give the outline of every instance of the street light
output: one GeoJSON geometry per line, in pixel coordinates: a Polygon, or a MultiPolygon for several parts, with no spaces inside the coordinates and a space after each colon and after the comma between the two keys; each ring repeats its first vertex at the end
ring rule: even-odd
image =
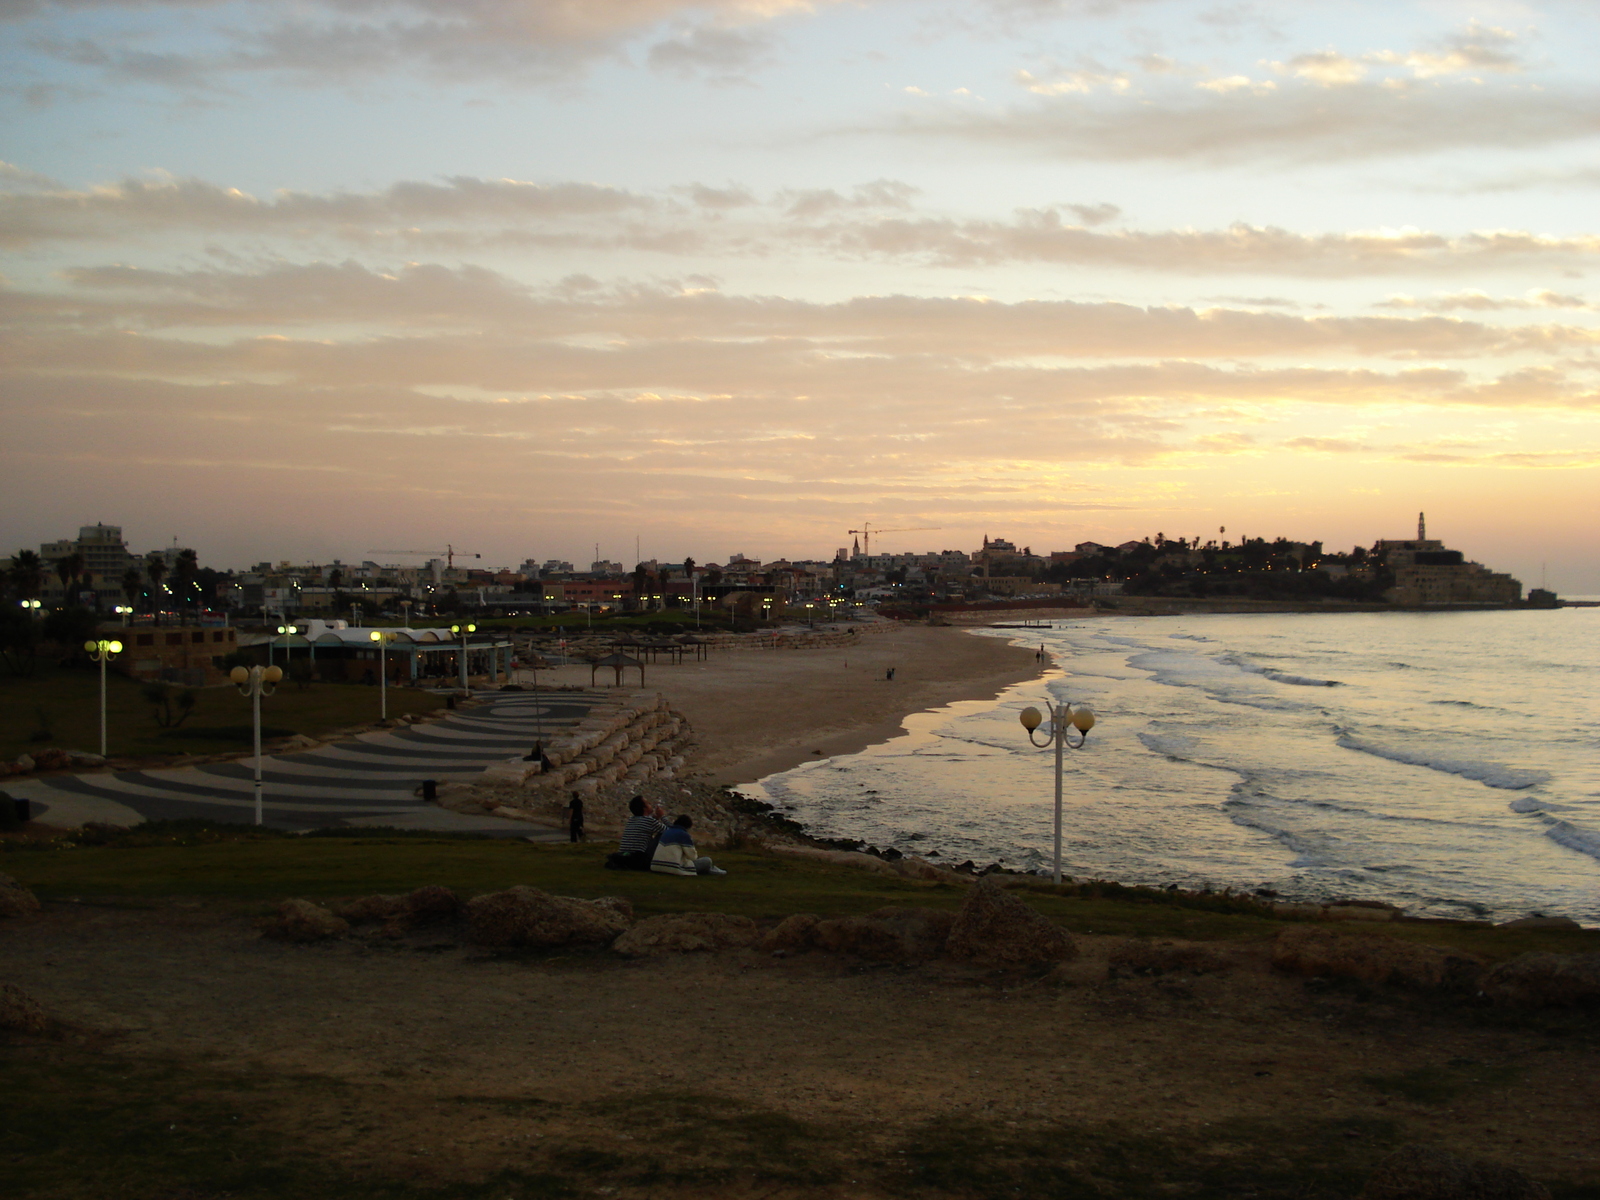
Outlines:
{"type": "Polygon", "coordinates": [[[460,659],[460,672],[461,686],[465,695],[470,696],[470,688],[468,684],[467,667],[467,655],[468,635],[476,630],[476,624],[466,624],[464,625],[451,625],[451,633],[460,635],[462,648],[460,659]]]}
{"type": "Polygon", "coordinates": [[[1019,721],[1027,731],[1031,744],[1042,748],[1050,745],[1053,737],[1055,751],[1054,838],[1053,882],[1059,885],[1061,880],[1063,748],[1080,749],[1085,745],[1090,729],[1096,724],[1096,716],[1086,705],[1073,710],[1068,704],[1052,705],[1046,701],[1050,722],[1050,734],[1044,743],[1037,742],[1033,734],[1045,718],[1036,707],[1028,706],[1019,713],[1019,721]],[[1079,735],[1076,743],[1067,736],[1069,728],[1076,729],[1079,735]]]}
{"type": "MultiPolygon", "coordinates": [[[[292,624],[276,626],[277,635],[293,637],[298,631],[297,626],[292,624]]],[[[285,648],[286,670],[292,658],[292,641],[286,641],[285,648]]]]}
{"type": "Polygon", "coordinates": [[[254,758],[254,780],[253,789],[256,826],[263,824],[262,795],[261,712],[260,702],[263,695],[271,695],[275,687],[283,678],[283,671],[275,666],[262,667],[258,665],[247,668],[239,665],[230,671],[230,680],[238,687],[241,694],[251,697],[253,706],[254,758]]]}
{"type": "Polygon", "coordinates": [[[120,641],[99,639],[84,642],[84,650],[100,664],[100,755],[103,759],[107,754],[107,696],[106,665],[109,659],[114,657],[122,651],[123,646],[120,641]]]}
{"type": "Polygon", "coordinates": [[[387,644],[395,639],[397,635],[387,631],[373,630],[370,635],[370,640],[378,645],[380,656],[380,672],[381,715],[383,720],[387,721],[386,684],[387,677],[385,652],[387,644]]]}
{"type": "Polygon", "coordinates": [[[32,615],[37,617],[39,615],[38,611],[41,607],[41,602],[36,599],[25,599],[18,602],[20,606],[32,615]]]}
{"type": "Polygon", "coordinates": [[[121,618],[121,623],[123,627],[127,627],[129,623],[129,619],[134,610],[131,606],[123,605],[118,605],[113,607],[113,612],[121,618]]]}

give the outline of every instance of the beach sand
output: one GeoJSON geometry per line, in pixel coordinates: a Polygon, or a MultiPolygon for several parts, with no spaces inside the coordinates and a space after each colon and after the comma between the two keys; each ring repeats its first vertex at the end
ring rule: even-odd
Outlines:
{"type": "MultiPolygon", "coordinates": [[[[687,771],[718,783],[744,784],[819,758],[854,753],[895,736],[906,716],[959,701],[993,698],[1012,685],[1042,673],[1033,649],[957,629],[921,626],[897,626],[883,633],[862,633],[852,646],[769,650],[712,650],[708,660],[646,665],[645,687],[662,693],[690,721],[697,743],[687,771]],[[885,678],[890,667],[896,669],[893,682],[885,678]]],[[[588,667],[569,667],[539,672],[542,683],[589,684],[588,667]]],[[[637,675],[629,670],[624,681],[631,684],[637,675]]]]}

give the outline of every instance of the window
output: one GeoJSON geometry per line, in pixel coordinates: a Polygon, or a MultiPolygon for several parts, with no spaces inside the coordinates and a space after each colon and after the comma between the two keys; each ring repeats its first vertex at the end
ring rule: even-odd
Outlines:
{"type": "Polygon", "coordinates": [[[218,643],[225,642],[227,639],[225,631],[217,631],[212,634],[212,641],[218,643]]]}
{"type": "Polygon", "coordinates": [[[204,643],[205,639],[205,636],[203,632],[196,632],[191,635],[191,643],[204,643]]]}
{"type": "Polygon", "coordinates": [[[154,634],[138,634],[136,637],[136,645],[141,646],[154,646],[154,634]]]}
{"type": "Polygon", "coordinates": [[[169,646],[183,645],[183,637],[181,633],[173,633],[165,635],[165,644],[169,646]]]}

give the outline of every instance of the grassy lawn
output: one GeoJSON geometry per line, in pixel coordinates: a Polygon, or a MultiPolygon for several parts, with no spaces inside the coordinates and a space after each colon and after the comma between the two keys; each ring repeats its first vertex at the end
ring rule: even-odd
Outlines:
{"type": "MultiPolygon", "coordinates": [[[[231,686],[199,689],[195,709],[178,729],[164,729],[157,723],[154,706],[142,696],[145,685],[115,673],[107,673],[108,750],[112,756],[153,756],[185,753],[212,754],[251,748],[251,702],[231,686]]],[[[99,745],[99,671],[41,664],[32,678],[0,677],[0,758],[10,760],[43,746],[97,752],[99,745]],[[48,731],[52,737],[34,740],[39,731],[48,731]]],[[[378,719],[380,708],[378,689],[355,684],[314,683],[304,689],[287,681],[262,702],[263,735],[268,737],[300,732],[315,737],[332,730],[378,719]]],[[[443,705],[443,698],[412,689],[389,688],[389,715],[429,712],[443,705]]]]}
{"type": "MultiPolygon", "coordinates": [[[[761,851],[718,851],[714,857],[731,872],[726,877],[688,879],[606,870],[600,865],[610,844],[547,844],[512,840],[418,836],[301,836],[222,826],[196,838],[180,825],[134,832],[123,844],[85,845],[0,840],[0,867],[45,898],[89,897],[138,902],[181,896],[264,905],[293,895],[313,899],[408,891],[424,884],[442,884],[468,896],[524,883],[558,894],[585,897],[624,895],[642,916],[681,911],[717,911],[770,921],[800,911],[832,916],[864,913],[889,904],[956,908],[966,895],[965,886],[898,878],[761,851]]],[[[1041,883],[1020,892],[1032,906],[1073,932],[1202,940],[1244,940],[1269,938],[1287,924],[1243,901],[1217,897],[1189,897],[1111,886],[1111,895],[1041,883]]],[[[1504,930],[1481,926],[1361,923],[1338,931],[1396,937],[1463,951],[1496,960],[1529,951],[1568,953],[1600,950],[1600,931],[1504,930]]]]}

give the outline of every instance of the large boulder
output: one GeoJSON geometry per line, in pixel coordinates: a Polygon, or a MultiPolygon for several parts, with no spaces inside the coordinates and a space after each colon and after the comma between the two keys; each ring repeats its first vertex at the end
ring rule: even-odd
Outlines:
{"type": "Polygon", "coordinates": [[[1483,962],[1475,957],[1380,935],[1367,936],[1335,932],[1315,927],[1294,927],[1279,932],[1272,945],[1271,960],[1275,967],[1298,975],[1348,979],[1428,990],[1462,991],[1474,988],[1483,969],[1483,962]]]}
{"type": "Polygon", "coordinates": [[[629,957],[634,957],[746,947],[757,941],[759,932],[754,922],[747,917],[712,913],[686,913],[656,916],[642,921],[616,939],[613,949],[629,957]]]}
{"type": "Polygon", "coordinates": [[[46,1032],[50,1026],[50,1022],[43,1009],[35,999],[13,984],[0,984],[0,1029],[39,1033],[46,1032]]]}
{"type": "Polygon", "coordinates": [[[478,896],[466,904],[469,940],[479,945],[502,948],[532,948],[611,943],[632,925],[631,905],[617,897],[591,901],[550,895],[540,889],[519,885],[505,891],[478,896]]]}
{"type": "Polygon", "coordinates": [[[41,906],[35,895],[11,876],[0,873],[0,918],[28,916],[39,911],[41,906]]]}
{"type": "Polygon", "coordinates": [[[1444,1151],[1412,1145],[1403,1147],[1380,1162],[1356,1200],[1550,1200],[1550,1193],[1544,1186],[1512,1168],[1488,1162],[1471,1162],[1444,1151]]]}
{"type": "Polygon", "coordinates": [[[323,907],[302,899],[288,899],[279,905],[276,917],[263,921],[260,926],[263,936],[276,940],[299,943],[320,941],[341,936],[349,930],[349,923],[323,907]]]}
{"type": "Polygon", "coordinates": [[[451,889],[436,885],[426,885],[406,895],[379,894],[358,898],[335,908],[336,915],[353,925],[382,923],[385,936],[400,937],[418,927],[456,920],[465,907],[451,889]]]}
{"type": "Polygon", "coordinates": [[[923,960],[935,957],[943,952],[956,918],[954,913],[927,908],[890,906],[864,916],[824,920],[817,923],[812,934],[813,944],[822,949],[888,961],[923,960]]]}
{"type": "Polygon", "coordinates": [[[1600,1004],[1600,953],[1563,954],[1529,953],[1493,966],[1481,979],[1479,987],[1484,995],[1497,1003],[1527,1007],[1563,1007],[1600,1004]]]}
{"type": "Polygon", "coordinates": [[[1166,974],[1184,974],[1201,975],[1228,971],[1233,965],[1231,961],[1213,949],[1201,943],[1131,939],[1111,948],[1107,961],[1108,973],[1112,976],[1158,976],[1166,974]]]}
{"type": "Polygon", "coordinates": [[[810,949],[814,944],[816,928],[822,919],[815,913],[797,913],[785,918],[762,938],[758,948],[769,953],[788,953],[810,949]]]}
{"type": "Polygon", "coordinates": [[[1065,961],[1076,957],[1078,947],[1064,931],[1017,897],[984,878],[974,885],[956,916],[946,943],[946,951],[954,958],[1007,965],[1065,961]]]}

